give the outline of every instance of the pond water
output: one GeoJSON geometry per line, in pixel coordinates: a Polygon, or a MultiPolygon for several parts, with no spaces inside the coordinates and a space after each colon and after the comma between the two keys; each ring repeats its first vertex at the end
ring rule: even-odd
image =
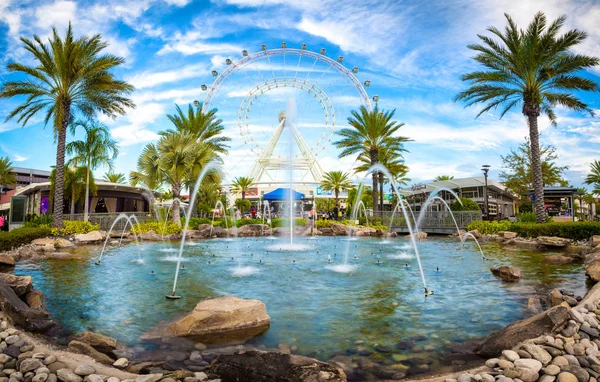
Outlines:
{"type": "Polygon", "coordinates": [[[271,327],[266,333],[249,341],[252,345],[276,348],[281,343],[298,346],[298,353],[325,360],[356,347],[355,341],[365,341],[360,346],[374,351],[372,358],[378,362],[390,363],[402,359],[397,354],[376,352],[375,348],[388,347],[406,357],[424,351],[433,359],[448,351],[452,344],[488,334],[526,315],[525,308],[527,297],[548,294],[553,287],[583,295],[587,288],[582,264],[551,265],[543,257],[550,254],[491,244],[482,246],[488,261],[482,259],[475,243],[467,241],[463,248],[458,240],[447,238],[434,238],[418,243],[428,288],[436,293],[425,298],[417,263],[408,240],[361,238],[351,241],[336,236],[313,239],[299,239],[308,249],[299,252],[279,251],[276,244],[287,242],[284,238],[272,240],[262,238],[216,239],[186,244],[178,285],[179,300],[166,300],[165,295],[171,292],[179,243],[142,244],[143,264],[135,263],[138,253],[135,245],[108,249],[100,266],[94,265],[98,249],[87,251],[77,259],[49,260],[39,263],[19,263],[14,273],[32,275],[35,288],[43,292],[47,309],[56,320],[74,332],[89,330],[109,335],[131,346],[140,345],[140,335],[160,322],[188,312],[203,298],[226,295],[263,300],[271,319],[271,327]],[[492,275],[489,267],[507,263],[522,268],[523,278],[519,283],[504,283],[492,275]],[[336,273],[327,262],[328,254],[334,264],[341,264],[347,245],[350,249],[349,263],[356,265],[351,273],[336,273]],[[400,341],[410,341],[408,349],[396,350],[400,341]]]}

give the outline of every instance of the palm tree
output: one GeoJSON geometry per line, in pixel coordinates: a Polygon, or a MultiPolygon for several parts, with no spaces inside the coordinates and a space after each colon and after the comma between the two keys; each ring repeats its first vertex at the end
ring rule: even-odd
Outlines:
{"type": "MultiPolygon", "coordinates": [[[[77,167],[65,166],[64,173],[64,185],[65,189],[64,194],[67,195],[70,201],[70,213],[72,216],[75,212],[75,205],[80,201],[84,199],[87,191],[93,195],[98,191],[93,177],[89,179],[89,186],[88,188],[87,177],[88,170],[86,166],[77,167]]],[[[53,169],[50,176],[50,196],[52,201],[54,193],[55,187],[56,169],[53,169]]]]}
{"type": "Polygon", "coordinates": [[[160,134],[170,134],[176,132],[193,136],[198,140],[202,140],[207,145],[214,151],[218,153],[225,154],[229,147],[227,143],[232,140],[228,137],[222,135],[224,128],[222,124],[222,120],[216,117],[217,109],[213,109],[205,113],[202,110],[202,103],[195,110],[190,103],[187,115],[182,111],[180,107],[176,105],[177,114],[167,115],[168,119],[174,124],[175,130],[170,129],[160,134]]]}
{"type": "Polygon", "coordinates": [[[112,183],[126,184],[127,183],[125,174],[121,173],[118,173],[108,172],[104,174],[103,179],[105,181],[112,183]]]}
{"type": "Polygon", "coordinates": [[[83,140],[72,141],[66,145],[66,154],[73,155],[68,162],[69,165],[81,166],[86,167],[87,171],[86,178],[86,189],[84,201],[84,221],[88,221],[89,205],[89,187],[90,173],[100,166],[105,165],[112,169],[114,159],[118,156],[119,150],[116,141],[111,138],[109,130],[105,125],[93,120],[79,121],[71,125],[71,131],[73,135],[78,127],[82,127],[85,132],[85,136],[83,140]]]}
{"type": "Polygon", "coordinates": [[[589,193],[585,193],[584,199],[585,203],[589,206],[588,211],[588,216],[590,220],[594,220],[595,216],[594,215],[594,210],[592,207],[597,201],[593,194],[589,193]]]}
{"type": "Polygon", "coordinates": [[[354,186],[352,182],[348,173],[344,173],[341,171],[330,171],[325,173],[321,182],[320,186],[323,190],[328,191],[333,191],[335,195],[335,199],[336,205],[338,205],[339,193],[342,191],[346,191],[350,189],[354,186]]]}
{"type": "Polygon", "coordinates": [[[436,182],[452,180],[454,179],[454,176],[448,175],[439,175],[434,178],[435,183],[436,182]]]}
{"type": "Polygon", "coordinates": [[[587,193],[587,190],[583,187],[578,187],[577,190],[577,197],[579,204],[579,214],[583,215],[583,203],[584,197],[587,193]]]}
{"type": "Polygon", "coordinates": [[[32,117],[40,112],[45,112],[45,124],[52,120],[53,128],[57,138],[56,173],[56,181],[53,225],[61,229],[63,217],[64,169],[65,149],[67,128],[76,112],[87,118],[92,118],[99,112],[112,117],[125,114],[127,108],[135,107],[134,103],[126,97],[133,91],[133,86],[123,81],[117,80],[110,71],[124,63],[124,59],[110,54],[101,53],[108,45],[99,34],[91,37],[85,36],[75,39],[70,23],[65,38],[61,38],[55,28],[47,45],[36,34],[33,39],[21,38],[26,50],[32,54],[37,66],[15,63],[10,63],[6,66],[10,72],[22,73],[24,79],[5,82],[0,91],[0,98],[10,98],[17,96],[26,96],[26,101],[8,114],[6,120],[16,118],[24,127],[32,117]]]}
{"type": "Polygon", "coordinates": [[[0,157],[0,191],[2,186],[14,185],[17,183],[17,179],[16,175],[13,171],[12,163],[8,157],[3,157],[5,158],[0,157]]]}
{"type": "Polygon", "coordinates": [[[231,190],[235,193],[241,193],[242,197],[243,201],[247,192],[253,184],[254,180],[253,178],[247,177],[236,177],[232,183],[233,188],[231,190]]]}
{"type": "MultiPolygon", "coordinates": [[[[337,148],[341,148],[340,158],[352,155],[367,155],[369,159],[369,166],[379,163],[379,153],[385,146],[392,150],[399,151],[403,150],[402,143],[410,139],[403,137],[393,135],[405,124],[392,121],[395,111],[381,112],[377,105],[372,111],[363,105],[359,109],[351,112],[351,117],[348,118],[348,123],[351,127],[342,129],[336,133],[342,137],[342,139],[334,143],[337,148]]],[[[375,171],[372,175],[373,195],[373,203],[375,212],[378,207],[378,175],[375,171]]]]}
{"type": "Polygon", "coordinates": [[[556,126],[556,116],[554,109],[557,105],[571,109],[588,112],[593,115],[592,110],[572,93],[576,91],[598,91],[598,86],[593,80],[575,75],[581,70],[593,67],[599,63],[598,58],[574,53],[570,50],[588,37],[585,32],[572,29],[559,37],[558,33],[565,21],[565,17],[560,17],[547,26],[545,14],[537,12],[527,30],[520,30],[509,15],[505,14],[508,24],[504,33],[492,26],[486,29],[501,41],[482,35],[477,35],[484,43],[467,46],[478,54],[473,58],[487,69],[463,75],[462,80],[470,83],[470,87],[456,96],[454,101],[463,100],[469,106],[482,102],[486,106],[479,112],[478,116],[492,109],[501,108],[500,119],[513,107],[521,106],[522,113],[527,116],[531,146],[531,166],[533,170],[536,221],[542,224],[545,220],[544,197],[539,142],[538,118],[543,112],[556,126]]]}
{"type": "Polygon", "coordinates": [[[137,171],[132,172],[130,176],[132,186],[142,184],[151,189],[157,189],[164,185],[169,186],[173,199],[172,212],[173,222],[180,225],[180,205],[179,201],[182,189],[186,186],[189,188],[190,183],[195,181],[206,164],[219,157],[211,147],[187,134],[174,132],[163,134],[156,144],[147,144],[138,160],[137,171]]]}
{"type": "Polygon", "coordinates": [[[593,185],[594,189],[591,193],[598,195],[600,194],[600,161],[596,160],[593,160],[595,161],[591,163],[591,170],[590,174],[587,175],[585,180],[584,183],[588,185],[593,185]]]}

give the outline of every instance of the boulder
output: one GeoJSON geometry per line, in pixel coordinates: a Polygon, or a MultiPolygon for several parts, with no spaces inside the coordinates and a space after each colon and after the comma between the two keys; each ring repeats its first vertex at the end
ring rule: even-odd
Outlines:
{"type": "Polygon", "coordinates": [[[334,235],[339,236],[346,236],[348,235],[349,227],[342,224],[336,223],[332,223],[330,226],[334,235]]]}
{"type": "Polygon", "coordinates": [[[200,224],[196,230],[189,232],[188,233],[192,239],[202,239],[209,238],[212,232],[214,235],[214,226],[212,231],[211,229],[211,224],[200,224]]]}
{"type": "Polygon", "coordinates": [[[367,236],[373,236],[375,233],[376,231],[377,230],[371,227],[359,227],[356,232],[356,236],[362,236],[360,237],[367,236]]]}
{"type": "Polygon", "coordinates": [[[31,242],[34,246],[42,246],[50,245],[54,246],[55,244],[55,240],[54,238],[46,237],[47,238],[42,238],[36,239],[31,242]]]}
{"type": "Polygon", "coordinates": [[[508,266],[501,266],[495,267],[490,268],[491,272],[496,276],[501,278],[503,281],[512,282],[517,281],[521,278],[522,274],[520,269],[516,267],[508,266]]]}
{"type": "Polygon", "coordinates": [[[0,273],[0,281],[10,286],[13,290],[20,298],[24,298],[27,293],[33,290],[32,279],[30,276],[17,276],[12,274],[4,273],[0,273]]]}
{"type": "Polygon", "coordinates": [[[124,350],[127,348],[115,339],[104,335],[93,332],[86,331],[78,334],[73,337],[73,340],[84,343],[91,346],[96,350],[100,352],[108,355],[115,358],[118,358],[114,351],[124,350]]]}
{"type": "Polygon", "coordinates": [[[142,339],[151,339],[175,337],[189,337],[196,342],[202,342],[207,344],[216,343],[242,343],[251,338],[266,331],[270,325],[270,318],[266,311],[265,304],[258,300],[241,299],[233,296],[225,296],[201,300],[196,306],[193,311],[177,319],[160,324],[142,336],[142,339]]]}
{"type": "Polygon", "coordinates": [[[586,255],[584,265],[586,273],[590,279],[596,282],[600,281],[600,251],[586,255]]]}
{"type": "Polygon", "coordinates": [[[75,235],[74,239],[76,243],[83,244],[88,244],[101,242],[103,240],[103,236],[101,232],[99,231],[92,231],[86,234],[79,234],[75,235]]]}
{"type": "Polygon", "coordinates": [[[563,296],[559,290],[557,289],[553,289],[550,294],[548,298],[548,304],[553,307],[562,304],[563,300],[563,296]]]}
{"type": "Polygon", "coordinates": [[[571,244],[571,240],[569,239],[558,237],[543,236],[539,236],[537,239],[538,244],[547,246],[558,247],[566,247],[570,245],[571,244]]]}
{"type": "Polygon", "coordinates": [[[268,230],[269,226],[268,225],[258,224],[248,224],[239,228],[238,236],[243,237],[255,237],[262,236],[263,232],[268,230]]]}
{"type": "Polygon", "coordinates": [[[503,231],[502,236],[505,239],[513,239],[517,237],[517,233],[509,231],[503,231]]]}
{"type": "Polygon", "coordinates": [[[514,245],[521,248],[532,249],[537,249],[539,246],[538,242],[534,240],[531,240],[517,237],[517,238],[507,240],[504,244],[510,245],[514,245]]]}
{"type": "Polygon", "coordinates": [[[42,309],[43,303],[42,304],[43,299],[43,295],[41,291],[37,290],[33,290],[29,292],[28,292],[25,297],[25,301],[29,307],[30,307],[34,309],[42,309]]]}
{"type": "Polygon", "coordinates": [[[162,241],[163,239],[163,237],[162,236],[157,234],[154,230],[149,230],[151,231],[141,233],[137,236],[141,239],[145,241],[162,241]]]}
{"type": "MultiPolygon", "coordinates": [[[[414,232],[413,234],[416,240],[421,240],[426,239],[428,235],[426,232],[420,231],[418,232],[414,232]]],[[[410,234],[403,237],[409,239],[411,238],[410,234]]]]}
{"type": "Polygon", "coordinates": [[[537,314],[543,311],[543,310],[540,299],[535,297],[529,297],[527,303],[527,308],[529,312],[533,314],[537,314]]]}
{"type": "Polygon", "coordinates": [[[575,261],[575,258],[567,256],[559,255],[549,255],[551,256],[546,256],[544,257],[547,262],[551,264],[562,265],[571,263],[575,261]]]}
{"type": "Polygon", "coordinates": [[[388,238],[396,238],[398,236],[396,232],[385,232],[383,235],[383,237],[388,238]]]}
{"type": "Polygon", "coordinates": [[[592,248],[597,247],[599,244],[600,246],[600,235],[593,235],[590,239],[589,243],[592,248]]]}
{"type": "Polygon", "coordinates": [[[524,320],[514,322],[506,327],[495,332],[488,336],[477,351],[477,353],[483,356],[490,357],[499,355],[503,350],[512,348],[521,342],[525,341],[553,331],[565,324],[570,318],[570,307],[565,303],[542,312],[524,320]]]}
{"type": "Polygon", "coordinates": [[[216,374],[224,381],[260,381],[269,382],[322,381],[341,382],[346,381],[346,375],[340,367],[311,358],[297,355],[274,352],[249,351],[228,355],[220,355],[211,367],[210,372],[216,374]]]}
{"type": "Polygon", "coordinates": [[[26,330],[34,332],[44,332],[55,326],[55,324],[49,317],[48,313],[37,309],[33,309],[20,299],[10,286],[3,281],[0,281],[0,308],[8,317],[12,323],[21,327],[26,330]]]}
{"type": "Polygon", "coordinates": [[[73,247],[76,245],[73,243],[69,240],[62,238],[56,238],[55,243],[56,248],[68,248],[73,247]]]}
{"type": "Polygon", "coordinates": [[[6,253],[0,253],[0,266],[14,266],[16,262],[14,257],[6,253]]]}
{"type": "Polygon", "coordinates": [[[476,229],[474,230],[472,230],[468,232],[474,236],[474,237],[478,239],[482,237],[482,236],[478,230],[476,229]]]}
{"type": "Polygon", "coordinates": [[[68,345],[68,351],[75,353],[86,355],[103,364],[111,365],[116,361],[113,359],[107,355],[94,349],[91,345],[76,340],[72,340],[68,345]]]}

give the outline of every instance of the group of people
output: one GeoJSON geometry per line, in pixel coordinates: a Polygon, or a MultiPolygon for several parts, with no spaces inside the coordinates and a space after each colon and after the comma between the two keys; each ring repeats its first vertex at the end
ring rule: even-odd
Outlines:
{"type": "Polygon", "coordinates": [[[346,211],[345,207],[340,207],[337,205],[331,210],[323,212],[319,212],[319,216],[320,215],[322,220],[342,220],[346,213],[346,211]]]}

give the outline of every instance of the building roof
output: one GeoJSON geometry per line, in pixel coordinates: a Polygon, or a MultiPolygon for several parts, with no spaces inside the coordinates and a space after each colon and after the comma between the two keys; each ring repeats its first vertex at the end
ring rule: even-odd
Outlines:
{"type": "MultiPolygon", "coordinates": [[[[102,181],[96,181],[95,184],[98,190],[114,190],[133,193],[140,194],[140,195],[147,194],[151,195],[155,197],[160,196],[160,193],[150,191],[143,188],[133,187],[127,184],[114,183],[102,181]]],[[[43,182],[41,183],[33,183],[21,188],[17,189],[14,195],[16,196],[21,195],[28,195],[34,192],[42,190],[50,190],[50,182],[43,182]]]]}
{"type": "Polygon", "coordinates": [[[17,167],[12,167],[14,173],[27,174],[29,174],[41,176],[48,177],[51,175],[51,171],[41,170],[29,168],[17,167]]]}
{"type": "MultiPolygon", "coordinates": [[[[401,193],[407,196],[416,195],[414,194],[430,193],[443,188],[454,190],[485,186],[485,177],[481,176],[479,177],[475,177],[455,179],[434,182],[417,186],[410,189],[401,190],[401,193]]],[[[495,180],[488,178],[487,183],[489,189],[506,195],[516,199],[518,197],[514,193],[503,184],[495,180]]]]}
{"type": "MultiPolygon", "coordinates": [[[[268,201],[275,200],[289,200],[290,197],[290,188],[277,188],[277,189],[268,193],[264,194],[263,199],[268,201]]],[[[305,195],[301,193],[291,189],[292,193],[293,200],[303,199],[305,195]]]]}
{"type": "MultiPolygon", "coordinates": [[[[571,187],[558,187],[551,186],[547,187],[544,187],[544,194],[547,195],[551,195],[558,196],[556,195],[570,196],[578,193],[577,188],[571,187]]],[[[534,194],[534,189],[529,189],[530,193],[534,194]]]]}

